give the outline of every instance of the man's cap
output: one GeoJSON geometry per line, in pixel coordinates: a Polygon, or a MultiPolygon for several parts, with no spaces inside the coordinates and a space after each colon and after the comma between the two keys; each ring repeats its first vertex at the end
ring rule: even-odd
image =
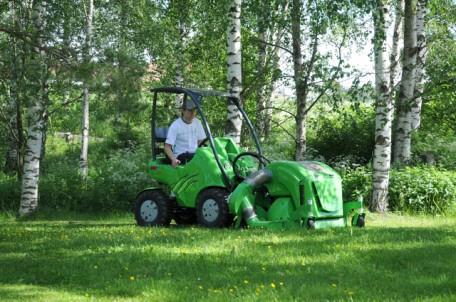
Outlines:
{"type": "Polygon", "coordinates": [[[191,110],[195,110],[196,109],[196,105],[194,103],[191,99],[186,99],[188,100],[184,100],[182,106],[183,109],[191,110]]]}

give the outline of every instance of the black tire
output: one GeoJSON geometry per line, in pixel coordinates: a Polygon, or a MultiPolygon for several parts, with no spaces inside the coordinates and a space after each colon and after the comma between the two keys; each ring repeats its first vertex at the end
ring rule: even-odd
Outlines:
{"type": "Polygon", "coordinates": [[[358,217],[356,224],[356,226],[361,228],[364,227],[365,227],[365,216],[364,214],[360,214],[358,217]]]}
{"type": "Polygon", "coordinates": [[[187,208],[176,206],[174,213],[173,218],[178,225],[191,225],[197,223],[196,210],[195,208],[187,208]]]}
{"type": "Polygon", "coordinates": [[[197,209],[197,220],[200,225],[205,227],[212,228],[220,228],[228,226],[232,223],[232,216],[230,215],[227,200],[229,194],[226,190],[219,188],[212,188],[204,191],[200,194],[198,198],[197,209]]]}
{"type": "Polygon", "coordinates": [[[172,207],[170,202],[166,195],[162,191],[156,190],[151,190],[140,193],[137,199],[135,205],[135,217],[136,221],[139,226],[167,226],[170,224],[172,211],[172,207]]]}

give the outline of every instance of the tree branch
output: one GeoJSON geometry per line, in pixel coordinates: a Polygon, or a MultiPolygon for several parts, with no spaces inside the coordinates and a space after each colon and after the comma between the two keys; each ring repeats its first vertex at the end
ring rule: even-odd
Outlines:
{"type": "Polygon", "coordinates": [[[306,115],[314,106],[321,98],[326,92],[332,84],[333,84],[339,73],[341,68],[340,67],[342,63],[342,48],[345,43],[345,40],[347,36],[347,30],[348,29],[344,28],[344,32],[342,40],[338,48],[338,60],[339,58],[338,64],[336,70],[330,80],[330,81],[326,82],[326,84],[324,88],[321,92],[308,108],[307,107],[304,113],[306,115]]]}
{"type": "Polygon", "coordinates": [[[296,115],[295,114],[281,108],[273,107],[266,107],[261,110],[265,110],[270,109],[279,111],[284,112],[288,114],[294,118],[295,119],[296,119],[296,115]]]}
{"type": "Polygon", "coordinates": [[[282,46],[276,43],[272,43],[267,41],[265,41],[256,37],[255,37],[252,39],[256,42],[262,43],[266,45],[273,46],[273,47],[281,49],[289,53],[289,54],[293,54],[293,52],[289,49],[282,46]]]}

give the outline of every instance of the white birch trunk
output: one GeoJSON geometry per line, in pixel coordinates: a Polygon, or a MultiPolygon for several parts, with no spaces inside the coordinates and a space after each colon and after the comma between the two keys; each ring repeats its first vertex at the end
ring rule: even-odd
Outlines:
{"type": "Polygon", "coordinates": [[[426,54],[427,50],[426,46],[425,23],[425,19],[427,11],[427,0],[418,0],[417,7],[416,25],[417,31],[417,56],[415,81],[414,101],[412,105],[412,113],[412,130],[415,130],[419,128],[421,119],[420,118],[421,114],[422,96],[424,89],[424,70],[426,58],[426,54]]]}
{"type": "Polygon", "coordinates": [[[395,11],[395,18],[393,30],[392,46],[391,50],[390,59],[390,85],[389,83],[391,97],[394,99],[394,95],[396,82],[397,71],[400,64],[400,57],[399,44],[402,35],[401,26],[403,18],[403,12],[404,0],[397,0],[395,11]]]}
{"type": "MultiPolygon", "coordinates": [[[[38,207],[39,190],[40,162],[44,124],[45,101],[47,97],[47,85],[46,81],[47,75],[47,67],[45,63],[45,53],[40,48],[42,41],[39,37],[35,39],[36,46],[32,65],[36,64],[40,72],[37,75],[36,87],[38,91],[37,97],[30,105],[28,109],[29,122],[24,162],[24,167],[21,190],[21,198],[19,212],[20,217],[33,213],[38,207]]],[[[43,34],[44,22],[43,18],[46,7],[46,2],[42,1],[37,3],[33,10],[34,18],[34,22],[38,35],[43,34]]]]}
{"type": "MultiPolygon", "coordinates": [[[[176,70],[175,83],[176,87],[183,87],[184,83],[184,62],[185,34],[185,30],[184,21],[180,17],[179,24],[179,39],[176,44],[176,47],[178,59],[176,63],[176,70]]],[[[181,113],[181,108],[183,100],[183,95],[176,94],[174,104],[175,113],[176,117],[179,117],[181,113]]]]}
{"type": "MultiPolygon", "coordinates": [[[[229,20],[227,40],[228,49],[227,70],[228,89],[231,96],[238,98],[240,101],[240,94],[242,90],[242,63],[241,40],[241,0],[231,0],[228,15],[229,20]]],[[[242,123],[242,116],[234,104],[228,104],[227,109],[227,120],[225,128],[225,132],[227,136],[232,138],[238,145],[240,142],[242,123]]]]}
{"type": "MultiPolygon", "coordinates": [[[[22,126],[22,121],[19,96],[19,89],[18,85],[19,81],[19,70],[21,69],[21,65],[18,59],[18,45],[16,37],[10,35],[9,39],[10,63],[10,77],[9,96],[6,108],[6,113],[8,120],[8,132],[6,136],[7,149],[5,159],[5,165],[3,169],[5,173],[16,173],[19,178],[22,173],[23,164],[21,151],[23,143],[22,126]]],[[[9,4],[12,18],[11,22],[16,29],[21,30],[16,4],[13,0],[9,4]]]]}
{"type": "Polygon", "coordinates": [[[391,154],[391,133],[393,114],[392,98],[389,92],[388,83],[388,72],[387,60],[388,56],[386,36],[387,26],[388,7],[383,1],[378,1],[376,9],[374,12],[374,27],[375,31],[374,38],[375,76],[376,106],[375,135],[375,143],[373,161],[373,191],[371,205],[370,203],[371,210],[378,212],[386,212],[388,208],[388,195],[389,177],[391,154]]]}
{"type": "MultiPolygon", "coordinates": [[[[87,178],[88,172],[88,158],[89,136],[89,100],[90,96],[89,91],[89,85],[86,79],[83,84],[83,102],[82,129],[81,144],[80,167],[80,172],[83,178],[87,178]]],[[[92,27],[93,13],[93,0],[89,0],[88,10],[86,17],[86,25],[85,32],[86,30],[84,57],[84,61],[86,65],[90,62],[91,52],[92,27]]]]}
{"type": "Polygon", "coordinates": [[[397,107],[397,124],[395,133],[394,152],[394,162],[407,163],[411,160],[411,147],[412,119],[411,108],[414,101],[415,78],[416,64],[416,0],[405,0],[404,17],[404,46],[403,69],[397,107]]]}

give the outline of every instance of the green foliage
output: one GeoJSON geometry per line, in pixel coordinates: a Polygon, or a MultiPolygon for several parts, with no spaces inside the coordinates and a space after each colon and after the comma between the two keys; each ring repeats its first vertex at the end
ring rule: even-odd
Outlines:
{"type": "Polygon", "coordinates": [[[0,294],[2,302],[19,301],[31,302],[40,301],[52,302],[81,301],[173,301],[420,301],[430,298],[434,301],[454,301],[456,297],[452,276],[456,276],[456,218],[435,219],[427,217],[413,217],[390,215],[368,215],[366,229],[347,229],[283,231],[251,230],[245,231],[174,227],[164,228],[137,228],[131,214],[92,217],[78,214],[56,215],[39,218],[32,222],[18,222],[0,214],[0,268],[0,294]]]}
{"type": "Polygon", "coordinates": [[[413,136],[415,143],[413,146],[413,159],[415,163],[425,163],[434,160],[436,165],[443,168],[452,169],[456,169],[456,138],[452,135],[443,135],[440,133],[435,133],[424,131],[420,131],[413,136]]]}
{"type": "Polygon", "coordinates": [[[365,164],[371,159],[374,145],[374,112],[372,107],[365,105],[361,105],[357,108],[353,109],[347,106],[337,111],[331,111],[327,109],[322,109],[315,111],[313,116],[310,117],[309,122],[308,146],[312,149],[316,150],[319,155],[323,156],[326,161],[333,163],[344,161],[365,164]]]}
{"type": "Polygon", "coordinates": [[[0,203],[0,211],[16,211],[19,209],[19,205],[21,189],[21,184],[15,176],[6,175],[2,172],[0,172],[0,196],[1,194],[0,203]]]}
{"type": "MultiPolygon", "coordinates": [[[[391,210],[395,211],[419,214],[446,214],[450,213],[456,209],[456,172],[429,166],[420,166],[418,167],[408,167],[404,169],[393,169],[390,174],[389,197],[389,205],[391,210]]],[[[371,197],[372,183],[372,177],[370,169],[362,167],[351,171],[344,171],[343,178],[344,200],[350,200],[361,196],[368,205],[371,197]]]]}
{"type": "Polygon", "coordinates": [[[408,167],[403,170],[397,170],[393,171],[390,183],[390,207],[396,210],[413,213],[443,214],[453,209],[456,205],[456,172],[448,171],[430,167],[408,167]]]}
{"type": "MultiPolygon", "coordinates": [[[[40,179],[40,198],[39,205],[41,209],[83,211],[103,211],[128,210],[135,198],[137,193],[149,185],[151,180],[146,174],[147,153],[141,148],[112,151],[112,146],[109,142],[93,148],[100,153],[91,158],[91,167],[88,179],[84,181],[78,173],[77,153],[69,150],[67,155],[51,156],[44,164],[42,175],[40,179]]],[[[0,201],[0,209],[15,211],[19,208],[20,194],[20,182],[15,178],[0,174],[0,193],[2,197],[0,201]]],[[[57,151],[54,146],[53,152],[57,151]]]]}

